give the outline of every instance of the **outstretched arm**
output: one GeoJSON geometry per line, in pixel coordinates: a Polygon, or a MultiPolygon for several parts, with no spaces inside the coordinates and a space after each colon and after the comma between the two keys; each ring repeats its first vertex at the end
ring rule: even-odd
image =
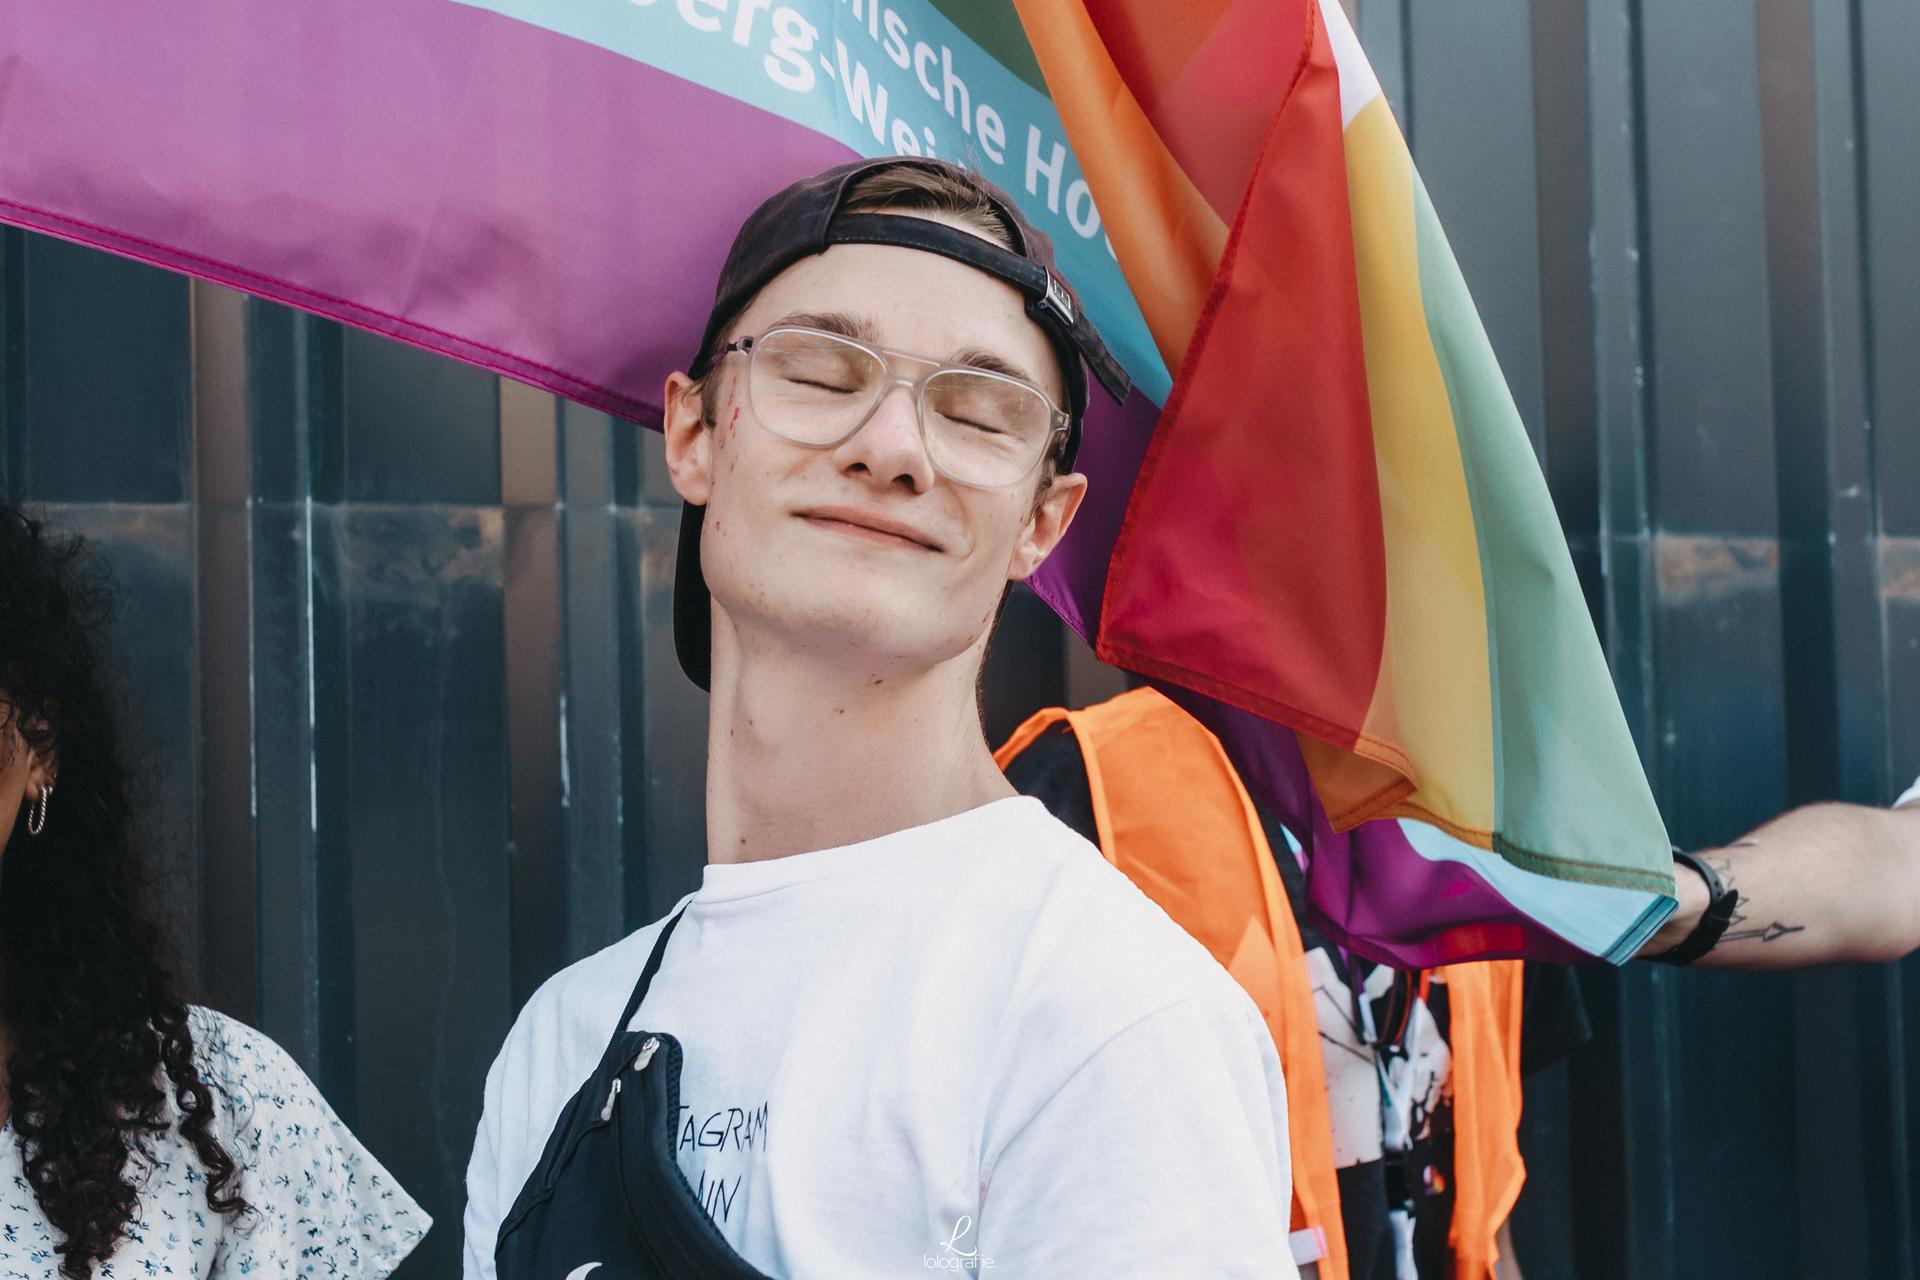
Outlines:
{"type": "MultiPolygon", "coordinates": [[[[1892,810],[1837,803],[1811,805],[1783,814],[1730,845],[1698,854],[1739,897],[1737,908],[1719,944],[1696,964],[1735,969],[1781,969],[1840,962],[1878,963],[1897,959],[1920,947],[1920,794],[1910,793],[1904,804],[1892,810]]],[[[1704,880],[1682,864],[1675,867],[1680,907],[1642,953],[1649,956],[1671,949],[1688,936],[1709,904],[1704,880]]]]}

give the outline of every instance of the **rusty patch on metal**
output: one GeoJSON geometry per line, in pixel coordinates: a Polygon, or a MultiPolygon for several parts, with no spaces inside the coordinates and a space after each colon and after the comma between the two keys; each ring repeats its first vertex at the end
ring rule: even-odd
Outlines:
{"type": "Polygon", "coordinates": [[[1882,537],[1880,541],[1879,570],[1880,591],[1883,601],[1920,605],[1920,537],[1882,537]]]}
{"type": "Polygon", "coordinates": [[[424,606],[450,591],[467,586],[498,588],[504,578],[505,517],[498,507],[406,506],[359,504],[351,508],[336,530],[341,542],[343,575],[352,590],[366,601],[424,606]]]}
{"type": "Polygon", "coordinates": [[[1659,593],[1664,601],[1676,604],[1692,604],[1778,589],[1779,551],[1777,540],[1771,538],[1660,534],[1655,537],[1656,568],[1659,593]]]}

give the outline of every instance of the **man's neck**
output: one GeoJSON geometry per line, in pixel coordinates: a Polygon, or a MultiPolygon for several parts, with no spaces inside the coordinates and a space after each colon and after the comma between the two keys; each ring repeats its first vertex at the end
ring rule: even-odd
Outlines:
{"type": "Polygon", "coordinates": [[[710,708],[707,802],[708,860],[716,864],[752,861],[855,843],[938,820],[1017,793],[994,763],[979,723],[974,690],[975,652],[915,675],[882,675],[802,655],[757,655],[747,663],[716,653],[710,708]]]}

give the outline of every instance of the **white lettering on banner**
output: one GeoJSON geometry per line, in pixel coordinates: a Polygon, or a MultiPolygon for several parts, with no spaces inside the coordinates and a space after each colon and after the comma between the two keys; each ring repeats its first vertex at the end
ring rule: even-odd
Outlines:
{"type": "Polygon", "coordinates": [[[1083,177],[1010,5],[949,0],[454,0],[586,41],[838,140],[867,155],[938,156],[944,154],[1019,195],[1028,212],[1054,238],[1065,274],[1080,276],[1122,357],[1153,372],[1147,384],[1164,394],[1165,373],[1122,275],[1114,269],[1116,254],[1087,178],[1083,177]],[[1093,258],[1095,238],[1106,252],[1093,258]]]}
{"type": "Polygon", "coordinates": [[[767,74],[777,85],[799,92],[810,91],[816,81],[813,66],[806,56],[813,51],[818,35],[817,29],[791,8],[782,5],[772,13],[772,24],[776,34],[764,63],[767,74]]]}
{"type": "MultiPolygon", "coordinates": [[[[638,89],[638,101],[706,118],[690,85],[751,109],[713,113],[743,135],[726,159],[737,164],[750,155],[782,156],[793,125],[864,156],[942,157],[966,166],[1017,197],[1027,215],[1053,240],[1062,276],[1071,279],[1145,399],[1163,403],[1172,379],[1118,258],[1108,224],[1078,160],[1017,11],[1007,0],[435,0],[496,13],[614,53],[679,80],[682,88],[638,89]],[[762,148],[754,110],[775,126],[762,148]]],[[[795,141],[793,154],[818,155],[818,148],[795,141]]],[[[1151,243],[1131,246],[1152,254],[1151,243]]]]}
{"type": "Polygon", "coordinates": [[[1004,144],[1005,140],[1005,127],[998,112],[988,104],[983,103],[978,107],[976,133],[982,149],[992,163],[999,165],[1005,164],[1004,144]]]}
{"type": "Polygon", "coordinates": [[[1066,211],[1069,222],[1077,234],[1090,238],[1100,228],[1100,218],[1092,199],[1090,188],[1084,179],[1077,179],[1067,188],[1066,211]]]}
{"type": "Polygon", "coordinates": [[[971,134],[971,99],[965,83],[954,73],[951,50],[943,46],[941,50],[943,105],[949,117],[959,121],[964,132],[971,134]],[[959,105],[957,111],[955,104],[955,89],[958,90],[959,105]]]}
{"type": "Polygon", "coordinates": [[[1046,204],[1051,212],[1059,212],[1059,185],[1066,158],[1066,147],[1062,144],[1053,142],[1050,157],[1045,163],[1040,160],[1040,150],[1043,140],[1039,126],[1029,126],[1025,186],[1028,194],[1039,195],[1037,179],[1043,175],[1047,182],[1046,204]]]}
{"type": "Polygon", "coordinates": [[[887,91],[884,86],[871,85],[865,66],[856,59],[849,67],[848,52],[843,42],[836,37],[834,44],[838,69],[838,79],[854,121],[868,125],[877,144],[883,142],[883,125],[887,104],[887,91]]]}
{"type": "MultiPolygon", "coordinates": [[[[673,0],[671,9],[690,30],[710,35],[722,34],[733,46],[751,50],[760,39],[768,41],[761,67],[769,81],[782,90],[803,94],[815,91],[821,75],[837,83],[848,117],[877,143],[900,155],[933,156],[938,153],[935,130],[911,119],[911,104],[890,99],[888,87],[838,33],[833,39],[832,60],[816,54],[822,30],[802,13],[811,6],[803,0],[673,0]]],[[[917,39],[903,10],[880,0],[812,0],[812,6],[836,5],[853,19],[835,31],[862,33],[893,66],[909,73],[930,102],[968,139],[963,160],[981,158],[996,168],[1008,165],[1008,120],[999,108],[975,95],[979,77],[970,82],[964,70],[966,53],[942,40],[917,39]]],[[[1040,125],[1028,123],[1024,187],[1030,195],[1043,196],[1048,212],[1064,216],[1068,229],[1084,240],[1099,234],[1103,224],[1086,179],[1071,174],[1068,147],[1040,125]]],[[[512,10],[527,0],[467,0],[484,6],[512,10]]],[[[601,0],[634,8],[653,9],[661,0],[601,0]]],[[[1105,241],[1108,256],[1115,256],[1111,240],[1105,241]]]]}
{"type": "Polygon", "coordinates": [[[937,55],[933,47],[923,42],[916,42],[913,52],[913,64],[915,76],[930,98],[936,101],[940,98],[939,91],[931,79],[927,68],[937,61],[937,55]]]}
{"type": "Polygon", "coordinates": [[[691,26],[698,30],[715,33],[721,29],[721,23],[718,17],[698,14],[695,8],[696,3],[704,8],[724,12],[729,0],[678,0],[678,7],[681,17],[691,26]]]}
{"type": "Polygon", "coordinates": [[[910,67],[910,56],[906,38],[907,32],[906,22],[895,11],[888,9],[883,17],[887,35],[882,46],[889,57],[902,71],[910,67]]]}
{"type": "Polygon", "coordinates": [[[732,28],[731,39],[735,45],[745,47],[749,45],[755,15],[770,8],[772,0],[740,0],[732,28]]]}

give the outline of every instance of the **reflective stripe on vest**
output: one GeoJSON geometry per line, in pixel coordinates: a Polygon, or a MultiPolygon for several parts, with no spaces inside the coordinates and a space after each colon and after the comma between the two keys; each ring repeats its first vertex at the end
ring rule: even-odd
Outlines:
{"type": "MultiPolygon", "coordinates": [[[[1318,1025],[1302,942],[1256,809],[1216,737],[1162,695],[1144,687],[1079,712],[1054,707],[1035,714],[994,754],[1002,768],[1054,723],[1067,721],[1083,755],[1101,852],[1206,948],[1249,992],[1272,1032],[1287,1082],[1295,1241],[1324,1240],[1318,1274],[1325,1280],[1349,1280],[1318,1025]]],[[[1509,961],[1447,967],[1455,1102],[1455,1213],[1450,1232],[1458,1280],[1484,1280],[1492,1274],[1497,1238],[1525,1176],[1518,1150],[1521,964],[1509,961]]]]}

